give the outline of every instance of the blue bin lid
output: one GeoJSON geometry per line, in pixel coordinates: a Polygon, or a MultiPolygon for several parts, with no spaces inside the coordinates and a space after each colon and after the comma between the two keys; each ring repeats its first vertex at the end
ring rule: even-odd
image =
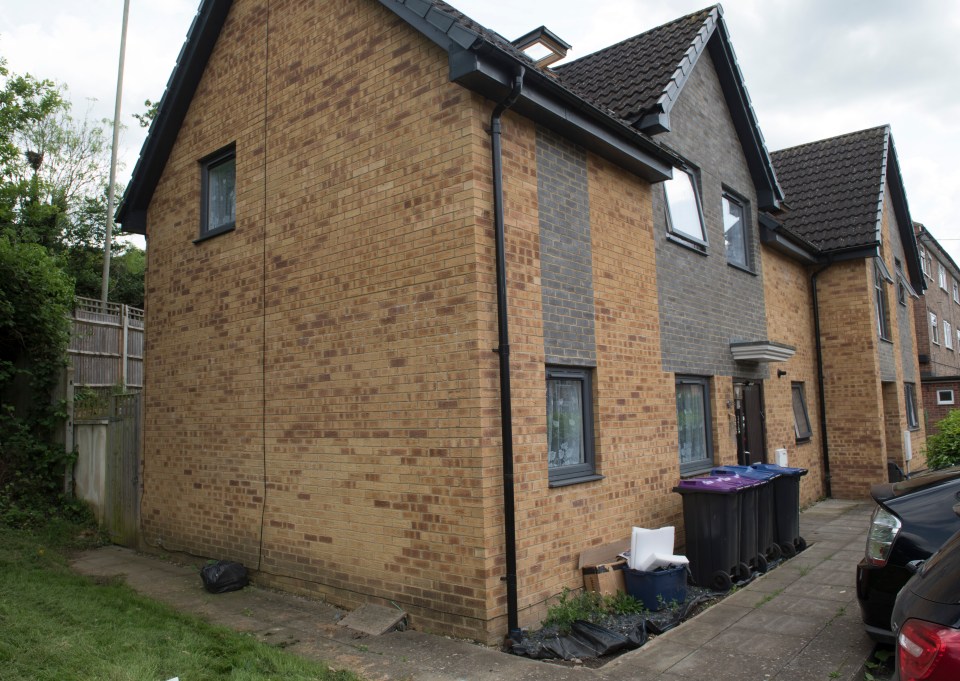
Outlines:
{"type": "Polygon", "coordinates": [[[744,489],[754,487],[763,483],[742,477],[726,476],[706,476],[706,477],[681,480],[673,491],[680,493],[704,493],[735,494],[744,489]]]}
{"type": "Polygon", "coordinates": [[[785,467],[779,466],[775,464],[758,464],[760,463],[750,466],[755,469],[762,471],[770,471],[779,473],[786,476],[794,476],[799,477],[807,474],[808,470],[803,468],[785,467]]]}
{"type": "Polygon", "coordinates": [[[766,481],[773,480],[783,474],[780,472],[756,469],[749,466],[735,465],[717,467],[711,470],[711,474],[721,476],[725,475],[730,476],[738,476],[750,479],[766,481]]]}

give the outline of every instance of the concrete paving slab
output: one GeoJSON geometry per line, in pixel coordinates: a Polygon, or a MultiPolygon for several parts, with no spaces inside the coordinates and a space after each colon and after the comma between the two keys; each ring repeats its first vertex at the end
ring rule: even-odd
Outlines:
{"type": "Polygon", "coordinates": [[[405,612],[396,608],[389,608],[374,604],[364,604],[337,622],[338,626],[345,627],[372,636],[379,636],[392,630],[408,616],[405,612]]]}

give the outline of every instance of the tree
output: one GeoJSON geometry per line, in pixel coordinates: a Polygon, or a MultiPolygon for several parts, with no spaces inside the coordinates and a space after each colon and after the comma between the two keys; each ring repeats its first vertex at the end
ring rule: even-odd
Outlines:
{"type": "Polygon", "coordinates": [[[937,424],[938,433],[927,438],[926,460],[929,468],[937,469],[960,464],[960,410],[950,410],[948,415],[937,424]]]}
{"type": "Polygon", "coordinates": [[[157,115],[160,101],[154,102],[148,99],[143,103],[147,108],[143,114],[133,113],[133,117],[137,119],[141,127],[149,127],[157,115]]]}

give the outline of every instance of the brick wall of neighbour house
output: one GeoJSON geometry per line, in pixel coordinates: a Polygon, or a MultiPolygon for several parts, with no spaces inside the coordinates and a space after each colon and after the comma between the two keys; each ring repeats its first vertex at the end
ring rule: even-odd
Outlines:
{"type": "MultiPolygon", "coordinates": [[[[662,186],[653,191],[663,365],[665,370],[684,374],[762,379],[769,375],[765,365],[735,364],[728,345],[733,341],[762,340],[767,336],[762,268],[759,261],[756,191],[710,55],[706,53],[701,56],[671,113],[671,131],[657,136],[657,140],[673,149],[697,167],[701,201],[708,237],[707,255],[702,254],[668,239],[662,186]],[[721,202],[724,191],[731,191],[745,200],[749,219],[748,241],[752,273],[729,266],[726,256],[721,202]]],[[[730,442],[718,439],[717,461],[728,461],[730,442]]],[[[715,407],[725,404],[732,396],[732,388],[718,393],[723,399],[715,407]]]]}
{"type": "Polygon", "coordinates": [[[943,257],[939,248],[923,233],[917,239],[925,250],[931,263],[930,276],[925,276],[927,288],[919,300],[914,302],[915,329],[920,353],[927,355],[928,361],[920,365],[922,385],[921,389],[925,413],[924,420],[929,435],[937,432],[936,424],[949,412],[950,405],[937,405],[937,390],[951,387],[932,379],[960,375],[960,340],[957,336],[957,326],[960,322],[960,304],[953,299],[953,281],[960,280],[960,273],[943,257]],[[931,312],[937,315],[939,343],[931,343],[931,329],[929,316],[931,312]],[[943,325],[944,319],[951,324],[953,348],[946,348],[943,325]],[[947,290],[939,287],[939,268],[943,264],[947,269],[947,290]]]}
{"type": "Polygon", "coordinates": [[[890,386],[885,386],[884,394],[887,430],[887,460],[893,461],[902,467],[906,468],[904,433],[908,431],[913,459],[910,463],[911,469],[919,469],[925,466],[923,455],[925,440],[924,418],[921,411],[922,403],[916,336],[910,305],[901,305],[898,300],[897,290],[898,286],[895,263],[906,263],[905,251],[889,188],[884,193],[884,210],[881,224],[882,234],[881,255],[896,282],[887,286],[888,294],[888,309],[891,331],[891,343],[881,341],[881,346],[888,346],[892,348],[894,375],[890,386]],[[906,382],[913,385],[919,427],[911,430],[908,425],[905,386],[906,382]]]}
{"type": "MultiPolygon", "coordinates": [[[[582,150],[569,149],[566,164],[530,164],[538,145],[564,146],[528,121],[508,113],[504,125],[505,192],[511,323],[511,354],[515,447],[520,625],[535,626],[546,612],[546,601],[564,589],[583,586],[577,558],[584,548],[627,537],[632,526],[659,527],[680,521],[680,498],[670,491],[678,479],[677,438],[673,378],[660,367],[655,271],[649,184],[582,150]],[[549,347],[556,348],[544,327],[545,303],[549,300],[551,256],[541,242],[544,216],[548,218],[554,197],[547,190],[559,180],[538,175],[571,172],[568,162],[581,169],[585,158],[588,197],[578,189],[569,197],[578,207],[558,222],[582,236],[583,211],[589,210],[589,249],[593,292],[596,368],[593,375],[596,466],[604,480],[550,489],[547,461],[545,367],[549,347]]],[[[495,408],[496,388],[492,362],[488,392],[491,408],[485,429],[499,429],[495,408]]],[[[495,542],[502,532],[496,504],[488,531],[495,542]]],[[[541,146],[541,155],[552,155],[541,146]]],[[[574,283],[585,283],[581,275],[574,283]]]]}
{"type": "Polygon", "coordinates": [[[877,346],[877,328],[873,295],[873,262],[869,259],[833,263],[819,275],[818,283],[826,410],[832,496],[839,498],[865,498],[871,483],[886,479],[886,439],[877,346]]]}
{"type": "Polygon", "coordinates": [[[812,292],[810,279],[811,271],[803,265],[769,248],[763,248],[762,255],[767,304],[767,323],[770,336],[796,348],[796,353],[787,361],[774,365],[773,376],[765,382],[766,428],[768,450],[772,452],[778,448],[785,448],[788,453],[788,465],[805,468],[810,472],[801,479],[801,505],[806,506],[814,502],[825,494],[819,403],[819,382],[817,368],[812,292]],[[797,441],[793,409],[792,385],[801,382],[811,429],[811,437],[805,441],[797,441]],[[776,377],[776,370],[786,371],[786,376],[776,377]]]}
{"type": "MultiPolygon", "coordinates": [[[[317,595],[349,607],[368,600],[400,604],[418,628],[495,641],[506,627],[498,367],[489,138],[485,129],[493,105],[448,81],[446,56],[376,3],[350,1],[318,12],[310,5],[237,0],[231,11],[149,208],[146,398],[143,534],[146,544],[207,557],[236,559],[257,570],[257,581],[317,595]],[[237,152],[237,230],[194,244],[199,228],[199,159],[233,141],[237,152]]],[[[508,112],[504,118],[505,213],[512,354],[519,579],[521,626],[536,625],[550,596],[583,583],[576,562],[583,548],[627,536],[632,525],[657,527],[679,521],[677,438],[673,376],[661,368],[650,184],[579,149],[580,167],[585,163],[594,313],[596,458],[600,481],[558,488],[547,485],[545,343],[535,124],[508,112]]]]}
{"type": "MultiPolygon", "coordinates": [[[[926,431],[928,435],[933,435],[939,432],[938,423],[952,411],[960,408],[960,379],[941,379],[924,383],[922,397],[926,431]],[[944,404],[938,404],[938,391],[953,390],[953,400],[951,404],[946,399],[944,404]]],[[[917,466],[911,466],[915,470],[917,466]]]]}

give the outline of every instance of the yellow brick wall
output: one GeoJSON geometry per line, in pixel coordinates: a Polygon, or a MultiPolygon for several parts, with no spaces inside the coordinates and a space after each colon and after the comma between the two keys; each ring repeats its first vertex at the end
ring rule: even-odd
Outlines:
{"type": "MultiPolygon", "coordinates": [[[[375,2],[349,2],[321,11],[301,3],[259,4],[252,0],[235,2],[150,206],[143,525],[146,544],[208,557],[238,559],[254,569],[257,581],[320,595],[347,607],[367,600],[394,601],[410,612],[414,626],[489,640],[502,636],[506,617],[498,364],[489,139],[485,129],[493,105],[448,81],[446,56],[375,2]],[[200,158],[234,141],[237,149],[237,229],[198,244],[200,158]]],[[[680,499],[669,491],[678,478],[673,377],[660,369],[649,184],[597,158],[589,157],[598,368],[595,375],[598,482],[555,489],[548,488],[535,137],[533,123],[509,112],[504,119],[504,164],[512,357],[521,625],[536,625],[553,594],[582,585],[576,561],[582,548],[627,536],[632,525],[658,526],[679,520],[680,499]]]]}
{"type": "Polygon", "coordinates": [[[805,468],[810,472],[801,479],[801,506],[806,506],[814,502],[825,494],[819,407],[819,385],[817,372],[812,293],[809,270],[801,264],[767,247],[763,247],[762,256],[768,331],[768,336],[771,340],[793,346],[797,351],[788,361],[770,364],[770,378],[764,382],[767,449],[772,456],[777,448],[787,449],[789,466],[805,468]],[[797,442],[792,401],[792,386],[793,382],[802,382],[811,429],[811,438],[805,442],[797,442]],[[777,371],[786,371],[786,376],[778,377],[777,371]]]}
{"type": "Polygon", "coordinates": [[[876,315],[873,293],[873,262],[869,259],[834,263],[820,275],[819,288],[821,327],[824,361],[825,386],[832,496],[839,498],[865,498],[869,493],[870,485],[886,479],[886,441],[877,344],[876,315]]]}
{"type": "Polygon", "coordinates": [[[171,551],[180,550],[206,556],[227,557],[256,565],[263,497],[263,400],[261,360],[263,345],[263,179],[264,175],[263,116],[266,25],[262,6],[255,3],[235,3],[158,186],[148,214],[148,269],[146,277],[145,400],[142,525],[144,543],[171,551]],[[195,246],[192,242],[199,234],[200,176],[199,159],[235,141],[237,150],[237,231],[195,246]]]}

